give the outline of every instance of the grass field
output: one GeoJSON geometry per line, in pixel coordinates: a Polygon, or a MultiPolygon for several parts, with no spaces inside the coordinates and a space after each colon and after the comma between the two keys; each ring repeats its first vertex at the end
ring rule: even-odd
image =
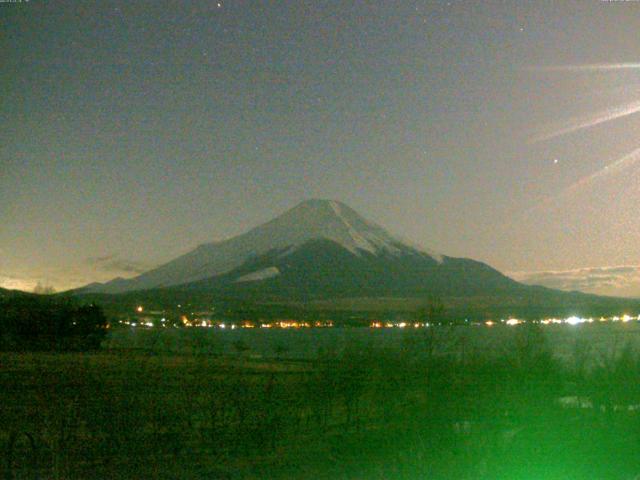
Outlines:
{"type": "Polygon", "coordinates": [[[516,327],[508,349],[485,351],[474,347],[461,356],[438,353],[438,346],[448,339],[427,329],[394,345],[347,343],[338,351],[325,350],[305,360],[261,359],[241,351],[231,354],[202,350],[178,353],[118,349],[89,354],[10,353],[0,354],[0,434],[5,478],[104,479],[135,478],[322,479],[634,479],[640,472],[640,359],[632,349],[620,347],[615,355],[589,362],[593,352],[576,346],[569,361],[558,362],[540,329],[516,327]]]}

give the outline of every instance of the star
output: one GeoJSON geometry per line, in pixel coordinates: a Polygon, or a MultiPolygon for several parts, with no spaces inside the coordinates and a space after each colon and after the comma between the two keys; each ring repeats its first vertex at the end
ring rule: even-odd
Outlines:
{"type": "Polygon", "coordinates": [[[554,158],[553,162],[554,164],[558,164],[559,160],[556,158],[554,158]]]}

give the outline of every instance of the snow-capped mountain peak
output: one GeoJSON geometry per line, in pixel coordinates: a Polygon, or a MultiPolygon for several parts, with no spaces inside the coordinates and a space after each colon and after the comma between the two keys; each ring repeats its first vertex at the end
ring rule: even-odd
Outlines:
{"type": "Polygon", "coordinates": [[[397,245],[398,241],[382,228],[364,219],[349,207],[339,201],[314,199],[305,201],[270,222],[250,231],[245,234],[260,242],[265,241],[272,247],[279,248],[299,245],[307,241],[315,239],[327,239],[335,242],[357,255],[364,251],[374,254],[384,249],[391,253],[398,250],[397,245]]]}

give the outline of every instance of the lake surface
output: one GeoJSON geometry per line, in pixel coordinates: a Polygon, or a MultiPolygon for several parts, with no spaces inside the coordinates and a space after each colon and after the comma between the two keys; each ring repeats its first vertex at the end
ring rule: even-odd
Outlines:
{"type": "MultiPolygon", "coordinates": [[[[521,343],[527,327],[522,325],[512,326],[497,325],[492,327],[482,326],[440,326],[416,329],[412,328],[384,328],[380,329],[339,327],[328,328],[274,329],[227,329],[207,328],[155,329],[125,328],[112,331],[104,345],[112,349],[141,349],[158,352],[213,354],[241,354],[249,356],[267,358],[284,357],[294,359],[312,359],[323,353],[330,352],[340,353],[346,348],[363,348],[402,349],[406,344],[433,345],[439,353],[455,355],[469,355],[477,352],[503,354],[517,348],[521,343]]],[[[569,362],[577,350],[584,352],[594,361],[620,353],[627,346],[640,351],[640,322],[599,323],[575,325],[548,325],[539,327],[554,355],[569,362]]]]}

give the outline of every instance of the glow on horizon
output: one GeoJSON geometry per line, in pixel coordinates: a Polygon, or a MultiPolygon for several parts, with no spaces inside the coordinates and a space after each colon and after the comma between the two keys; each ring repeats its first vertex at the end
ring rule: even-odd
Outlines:
{"type": "Polygon", "coordinates": [[[0,287],[9,290],[17,290],[27,292],[33,292],[33,291],[37,285],[37,281],[24,280],[16,278],[10,277],[0,277],[0,287]]]}

